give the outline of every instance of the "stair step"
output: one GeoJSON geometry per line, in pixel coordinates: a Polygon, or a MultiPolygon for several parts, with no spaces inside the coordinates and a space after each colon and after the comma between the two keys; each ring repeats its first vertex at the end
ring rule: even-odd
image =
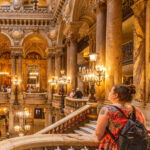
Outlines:
{"type": "Polygon", "coordinates": [[[92,121],[88,122],[91,124],[95,124],[96,126],[97,122],[98,121],[92,121]]]}
{"type": "Polygon", "coordinates": [[[95,132],[96,131],[86,127],[80,127],[81,131],[85,132],[89,134],[94,134],[95,132]]]}
{"type": "Polygon", "coordinates": [[[74,130],[75,133],[80,134],[88,134],[88,133],[78,130],[74,130]]]}
{"type": "Polygon", "coordinates": [[[96,124],[85,124],[85,126],[91,129],[95,130],[96,128],[96,124]]]}

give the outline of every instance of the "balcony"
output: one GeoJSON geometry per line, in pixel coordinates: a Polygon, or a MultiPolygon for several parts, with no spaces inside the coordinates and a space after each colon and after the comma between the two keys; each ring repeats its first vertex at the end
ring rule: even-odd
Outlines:
{"type": "Polygon", "coordinates": [[[5,104],[9,102],[10,97],[10,93],[6,92],[0,92],[0,104],[4,104],[3,103],[5,104]]]}
{"type": "Polygon", "coordinates": [[[71,97],[66,97],[65,100],[65,108],[64,109],[65,115],[67,115],[73,112],[82,107],[86,105],[88,101],[88,98],[79,99],[69,98],[71,97]]]}
{"type": "Polygon", "coordinates": [[[23,95],[23,97],[25,104],[45,104],[47,100],[47,93],[28,93],[24,92],[23,95]]]}

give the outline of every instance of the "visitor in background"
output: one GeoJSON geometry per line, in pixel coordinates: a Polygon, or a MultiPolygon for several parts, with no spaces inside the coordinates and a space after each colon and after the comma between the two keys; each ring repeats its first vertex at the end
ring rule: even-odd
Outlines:
{"type": "Polygon", "coordinates": [[[74,97],[75,93],[74,89],[72,89],[72,90],[69,97],[72,98],[74,97]]]}
{"type": "Polygon", "coordinates": [[[80,99],[84,96],[83,95],[79,88],[77,88],[76,91],[75,95],[72,97],[79,99],[80,99]]]}
{"type": "MultiPolygon", "coordinates": [[[[133,107],[128,103],[131,102],[134,93],[135,94],[136,93],[135,88],[135,86],[131,85],[130,86],[124,85],[115,85],[111,90],[109,94],[108,99],[109,100],[113,103],[111,104],[113,105],[105,106],[102,108],[98,117],[97,125],[96,130],[96,135],[100,141],[99,149],[102,150],[118,150],[118,146],[116,142],[112,137],[109,132],[110,131],[116,139],[117,137],[118,139],[120,131],[123,129],[123,128],[128,119],[128,118],[133,112],[133,107]],[[122,113],[117,109],[117,108],[122,109],[120,110],[124,112],[122,113]],[[125,116],[126,114],[127,118],[125,118],[124,114],[125,116]]],[[[143,115],[138,108],[135,107],[136,120],[137,120],[146,125],[144,116],[143,115]]]]}

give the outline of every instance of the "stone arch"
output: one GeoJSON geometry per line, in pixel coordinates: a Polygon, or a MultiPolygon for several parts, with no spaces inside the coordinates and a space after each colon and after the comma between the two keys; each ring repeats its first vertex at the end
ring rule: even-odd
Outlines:
{"type": "Polygon", "coordinates": [[[11,41],[9,40],[11,39],[7,38],[9,37],[4,34],[0,33],[0,42],[1,40],[0,45],[0,55],[6,52],[10,52],[11,41]]]}
{"type": "Polygon", "coordinates": [[[36,33],[42,36],[47,42],[47,46],[50,47],[52,46],[52,43],[48,36],[44,31],[39,31],[41,32],[30,32],[26,34],[22,40],[21,39],[20,45],[23,46],[24,40],[29,36],[36,33]]]}
{"type": "Polygon", "coordinates": [[[10,35],[5,32],[1,31],[0,34],[1,34],[7,37],[9,40],[11,44],[11,46],[14,46],[14,41],[13,40],[10,36],[10,35]]]}
{"type": "Polygon", "coordinates": [[[26,57],[29,53],[33,53],[33,52],[37,53],[43,58],[47,57],[46,56],[46,53],[45,52],[48,45],[48,43],[46,39],[39,33],[38,32],[34,32],[31,34],[26,35],[24,39],[22,44],[23,48],[23,56],[26,57]]]}

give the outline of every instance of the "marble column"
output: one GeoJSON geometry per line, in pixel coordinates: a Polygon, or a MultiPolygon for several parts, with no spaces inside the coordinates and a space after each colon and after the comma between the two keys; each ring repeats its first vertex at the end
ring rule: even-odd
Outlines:
{"type": "Polygon", "coordinates": [[[57,51],[55,55],[55,76],[60,77],[61,75],[61,71],[60,73],[61,69],[61,58],[62,52],[61,51],[57,51]]]}
{"type": "Polygon", "coordinates": [[[150,64],[149,54],[150,50],[150,0],[147,1],[146,10],[146,98],[147,102],[149,102],[150,104],[150,70],[149,72],[150,64]]]}
{"type": "Polygon", "coordinates": [[[70,71],[71,83],[71,87],[72,89],[76,89],[77,85],[77,42],[75,36],[76,35],[71,35],[70,38],[70,50],[69,48],[70,52],[70,55],[69,53],[70,59],[70,71]]]}
{"type": "Polygon", "coordinates": [[[51,89],[50,85],[48,81],[51,79],[52,75],[52,58],[53,54],[52,53],[48,53],[47,64],[47,87],[48,99],[48,103],[50,103],[51,97],[51,89]]]}
{"type": "MultiPolygon", "coordinates": [[[[96,18],[97,16],[96,24],[96,53],[98,54],[97,58],[96,65],[101,65],[105,66],[105,54],[106,38],[106,4],[104,2],[98,1],[96,8],[96,18]]],[[[105,98],[105,82],[103,82],[102,81],[101,86],[96,86],[96,99],[100,102],[102,102],[105,98]]]]}
{"type": "Polygon", "coordinates": [[[113,86],[122,82],[122,42],[121,38],[122,32],[122,1],[120,0],[107,0],[107,14],[106,37],[106,72],[108,76],[105,80],[105,93],[106,99],[108,98],[108,94],[113,86]]]}
{"type": "Polygon", "coordinates": [[[45,117],[45,127],[46,127],[52,124],[52,113],[50,108],[46,108],[45,117]]]}
{"type": "Polygon", "coordinates": [[[145,102],[145,67],[145,27],[146,5],[146,1],[144,0],[140,0],[136,2],[132,7],[134,14],[134,43],[133,60],[133,82],[136,87],[136,95],[135,99],[137,99],[141,100],[145,102]]]}
{"type": "Polygon", "coordinates": [[[13,81],[14,77],[15,79],[16,71],[16,58],[15,54],[12,54],[12,62],[11,75],[11,101],[9,102],[13,103],[14,102],[15,94],[15,86],[12,81],[13,81]]]}
{"type": "Polygon", "coordinates": [[[10,135],[11,137],[14,133],[14,112],[13,105],[10,105],[9,108],[9,130],[8,128],[10,135]]]}
{"type": "Polygon", "coordinates": [[[22,86],[23,82],[23,76],[22,78],[23,74],[22,70],[23,72],[22,67],[22,52],[21,52],[18,57],[18,80],[20,80],[20,83],[18,87],[18,97],[19,99],[23,99],[23,84],[22,86]]]}
{"type": "MultiPolygon", "coordinates": [[[[70,41],[68,38],[66,43],[67,49],[67,76],[70,77],[71,76],[70,71],[70,41]]],[[[71,90],[71,86],[69,85],[67,85],[67,94],[68,96],[71,90]]]]}

